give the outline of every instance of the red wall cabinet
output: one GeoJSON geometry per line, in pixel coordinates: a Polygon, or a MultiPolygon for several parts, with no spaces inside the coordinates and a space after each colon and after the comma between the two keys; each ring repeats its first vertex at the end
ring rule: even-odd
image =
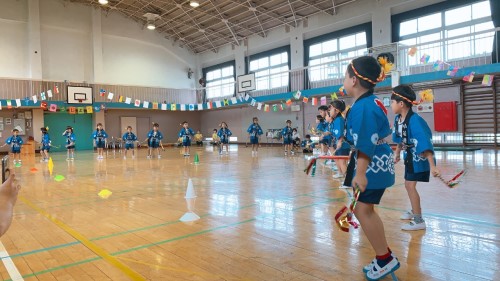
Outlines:
{"type": "Polygon", "coordinates": [[[458,125],[457,106],[455,101],[449,102],[434,102],[434,130],[438,132],[453,132],[458,130],[458,125]]]}

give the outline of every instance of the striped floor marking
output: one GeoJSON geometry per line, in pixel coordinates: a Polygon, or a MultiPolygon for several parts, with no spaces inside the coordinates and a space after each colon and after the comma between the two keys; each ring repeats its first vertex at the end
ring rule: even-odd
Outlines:
{"type": "Polygon", "coordinates": [[[0,240],[0,258],[2,261],[11,279],[12,280],[17,281],[24,280],[8,253],[4,246],[2,242],[0,240]]]}
{"type": "Polygon", "coordinates": [[[101,258],[106,261],[113,266],[117,268],[133,280],[147,280],[142,276],[133,270],[113,256],[97,245],[89,240],[85,236],[51,215],[44,210],[40,208],[27,199],[22,196],[18,198],[24,203],[39,213],[44,216],[55,224],[60,228],[73,237],[101,258]]]}

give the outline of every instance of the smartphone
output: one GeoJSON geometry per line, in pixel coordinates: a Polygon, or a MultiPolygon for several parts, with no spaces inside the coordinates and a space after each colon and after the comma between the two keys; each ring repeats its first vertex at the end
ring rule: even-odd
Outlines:
{"type": "Polygon", "coordinates": [[[10,170],[8,166],[9,164],[9,156],[7,155],[2,158],[2,183],[6,181],[10,175],[10,170]]]}

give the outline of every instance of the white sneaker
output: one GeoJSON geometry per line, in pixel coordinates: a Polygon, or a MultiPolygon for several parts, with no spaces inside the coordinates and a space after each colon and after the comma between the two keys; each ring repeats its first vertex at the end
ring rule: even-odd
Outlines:
{"type": "Polygon", "coordinates": [[[151,155],[149,155],[148,154],[147,159],[151,159],[151,155]]]}
{"type": "Polygon", "coordinates": [[[50,159],[46,158],[45,157],[44,162],[49,162],[49,160],[50,159]]]}
{"type": "Polygon", "coordinates": [[[409,220],[413,219],[414,215],[412,212],[412,210],[409,210],[405,212],[400,216],[400,219],[405,220],[409,220]]]}
{"type": "Polygon", "coordinates": [[[424,221],[420,223],[416,223],[413,220],[406,224],[403,224],[401,228],[403,230],[409,231],[424,230],[426,229],[426,225],[425,221],[424,221]]]}
{"type": "Polygon", "coordinates": [[[332,178],[339,179],[345,177],[341,174],[336,174],[332,176],[334,177],[332,178]]]}
{"type": "Polygon", "coordinates": [[[294,155],[296,153],[293,151],[291,151],[291,155],[294,155]]]}
{"type": "Polygon", "coordinates": [[[393,257],[393,258],[388,264],[383,267],[382,268],[378,266],[377,262],[373,263],[372,267],[369,271],[365,273],[366,275],[367,280],[372,281],[379,280],[390,274],[400,268],[400,264],[398,260],[398,259],[393,257]]]}
{"type": "Polygon", "coordinates": [[[122,158],[125,160],[128,158],[125,156],[122,158]]]}
{"type": "MultiPolygon", "coordinates": [[[[364,266],[363,268],[363,272],[366,273],[371,270],[376,262],[376,258],[374,258],[371,262],[370,264],[364,266]]],[[[397,257],[392,253],[391,252],[391,256],[394,257],[392,258],[397,260],[397,257]]]]}
{"type": "Polygon", "coordinates": [[[338,187],[340,188],[338,189],[349,189],[353,187],[342,185],[338,187]]]}
{"type": "Polygon", "coordinates": [[[161,159],[161,155],[158,155],[158,159],[161,159]]]}
{"type": "Polygon", "coordinates": [[[285,156],[287,156],[287,152],[285,150],[284,155],[285,156]]]}

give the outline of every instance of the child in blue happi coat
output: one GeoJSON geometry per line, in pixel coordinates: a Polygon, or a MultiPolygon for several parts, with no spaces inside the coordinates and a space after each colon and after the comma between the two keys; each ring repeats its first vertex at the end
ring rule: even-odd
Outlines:
{"type": "Polygon", "coordinates": [[[426,224],[422,217],[422,212],[420,202],[420,197],[416,188],[417,182],[429,182],[430,174],[439,177],[440,173],[435,164],[434,153],[431,130],[423,118],[412,110],[412,106],[420,103],[416,101],[416,94],[409,86],[401,85],[394,88],[391,98],[391,109],[396,114],[393,129],[393,141],[398,144],[395,152],[394,163],[400,162],[400,151],[404,151],[405,177],[405,185],[411,204],[412,209],[404,213],[400,219],[412,220],[409,223],[401,225],[403,230],[421,230],[426,229],[426,224]]]}
{"type": "Polygon", "coordinates": [[[182,127],[178,135],[178,137],[182,139],[182,144],[184,148],[184,156],[186,157],[190,155],[191,138],[195,135],[194,131],[190,128],[189,129],[189,125],[187,121],[185,121],[180,125],[184,126],[182,127]]]}

